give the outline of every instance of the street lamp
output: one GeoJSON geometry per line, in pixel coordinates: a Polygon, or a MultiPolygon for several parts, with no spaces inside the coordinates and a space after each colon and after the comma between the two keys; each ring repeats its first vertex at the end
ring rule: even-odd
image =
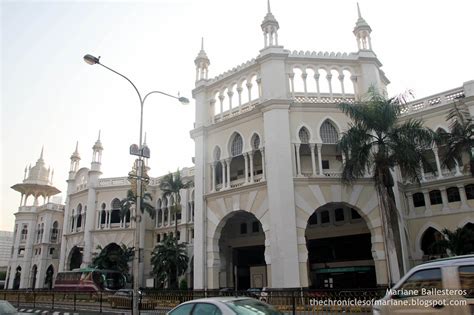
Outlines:
{"type": "Polygon", "coordinates": [[[143,176],[143,158],[150,158],[150,151],[148,147],[143,145],[142,139],[143,133],[143,110],[144,104],[148,96],[152,94],[161,94],[176,99],[184,105],[189,104],[189,100],[185,97],[171,95],[167,93],[159,91],[152,91],[147,93],[143,98],[134,83],[124,75],[104,65],[100,61],[100,57],[96,57],[89,54],[84,56],[84,61],[90,65],[98,64],[124,78],[133,86],[139,98],[140,104],[140,120],[139,141],[138,145],[134,144],[130,145],[130,154],[138,156],[135,167],[136,167],[136,175],[137,185],[135,219],[136,224],[135,228],[134,243],[135,251],[133,269],[133,276],[134,280],[133,287],[134,291],[133,300],[133,314],[138,314],[138,293],[140,284],[139,281],[139,275],[140,271],[139,264],[143,264],[143,257],[141,257],[144,245],[144,235],[142,235],[140,227],[141,217],[142,180],[148,180],[148,175],[143,176]]]}

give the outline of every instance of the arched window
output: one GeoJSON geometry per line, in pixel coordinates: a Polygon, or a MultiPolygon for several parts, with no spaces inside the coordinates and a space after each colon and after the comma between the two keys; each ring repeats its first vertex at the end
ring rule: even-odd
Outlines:
{"type": "Polygon", "coordinates": [[[100,219],[100,223],[101,225],[106,224],[106,215],[107,215],[105,210],[106,208],[106,204],[104,203],[102,203],[101,208],[100,219]]]}
{"type": "Polygon", "coordinates": [[[77,207],[77,215],[76,228],[80,228],[82,225],[82,206],[80,203],[77,207]]]}
{"type": "Polygon", "coordinates": [[[214,155],[213,153],[214,159],[214,161],[219,161],[221,156],[221,151],[219,147],[217,145],[214,150],[214,155]]]}
{"type": "Polygon", "coordinates": [[[413,201],[414,207],[421,207],[425,206],[425,202],[423,193],[417,193],[413,194],[413,201]]]}
{"type": "Polygon", "coordinates": [[[438,246],[436,246],[437,241],[441,240],[443,239],[443,235],[437,230],[431,227],[429,227],[423,234],[421,241],[421,248],[425,256],[426,255],[435,256],[439,256],[444,254],[444,251],[438,246]]]}
{"type": "Polygon", "coordinates": [[[442,202],[442,196],[440,191],[438,190],[433,190],[429,192],[430,201],[431,205],[441,204],[442,202]]]}
{"type": "Polygon", "coordinates": [[[260,146],[260,137],[256,134],[254,134],[252,138],[252,149],[254,150],[258,150],[260,146]]]}
{"type": "Polygon", "coordinates": [[[71,232],[75,231],[74,230],[75,224],[75,211],[76,210],[72,209],[71,220],[71,232]]]}
{"type": "Polygon", "coordinates": [[[58,239],[59,231],[59,225],[57,221],[54,221],[51,232],[51,236],[50,239],[51,243],[56,243],[58,239]]]}
{"type": "Polygon", "coordinates": [[[310,135],[308,131],[305,127],[302,127],[299,131],[298,136],[299,134],[299,138],[302,144],[307,144],[309,143],[310,135]]]}
{"type": "Polygon", "coordinates": [[[112,201],[111,206],[112,210],[111,211],[110,223],[113,224],[121,223],[120,222],[120,207],[121,209],[120,200],[117,198],[116,198],[112,201]]]}
{"type": "Polygon", "coordinates": [[[238,134],[236,134],[233,139],[232,141],[231,148],[231,155],[233,156],[237,156],[241,154],[242,154],[243,146],[243,142],[242,137],[238,134]]]}
{"type": "Polygon", "coordinates": [[[451,187],[447,189],[448,202],[455,202],[460,201],[460,196],[459,191],[457,187],[451,187]]]}
{"type": "Polygon", "coordinates": [[[336,129],[332,123],[327,120],[321,125],[320,132],[321,138],[324,144],[325,143],[333,144],[337,143],[338,139],[338,133],[336,129]]]}

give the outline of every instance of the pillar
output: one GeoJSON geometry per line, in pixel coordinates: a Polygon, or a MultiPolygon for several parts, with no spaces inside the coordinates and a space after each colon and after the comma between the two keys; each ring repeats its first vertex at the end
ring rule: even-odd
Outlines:
{"type": "Polygon", "coordinates": [[[318,161],[319,171],[319,175],[322,176],[324,175],[322,165],[322,156],[321,152],[322,148],[322,143],[318,143],[316,144],[317,148],[318,161]]]}
{"type": "Polygon", "coordinates": [[[301,171],[300,154],[300,144],[298,143],[296,143],[294,144],[296,156],[297,170],[297,177],[300,177],[301,175],[301,171]]]}
{"type": "Polygon", "coordinates": [[[311,155],[312,169],[312,176],[315,177],[317,173],[316,172],[315,152],[315,144],[310,144],[311,155]]]}

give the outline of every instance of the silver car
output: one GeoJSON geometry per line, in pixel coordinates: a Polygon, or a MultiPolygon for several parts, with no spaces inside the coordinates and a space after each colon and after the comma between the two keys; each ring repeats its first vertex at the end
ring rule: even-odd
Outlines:
{"type": "Polygon", "coordinates": [[[245,297],[214,297],[212,298],[207,298],[194,300],[183,303],[179,305],[167,313],[169,315],[257,315],[255,314],[264,315],[281,315],[281,313],[272,306],[256,299],[245,297]]]}
{"type": "Polygon", "coordinates": [[[18,315],[29,314],[27,313],[17,312],[16,308],[12,306],[9,302],[4,300],[0,300],[0,314],[4,315],[18,315]]]}

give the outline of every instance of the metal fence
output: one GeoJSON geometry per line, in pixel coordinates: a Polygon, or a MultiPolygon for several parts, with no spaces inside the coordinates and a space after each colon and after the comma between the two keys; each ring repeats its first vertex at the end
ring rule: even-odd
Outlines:
{"type": "MultiPolygon", "coordinates": [[[[257,291],[208,290],[143,290],[140,296],[140,309],[142,314],[164,314],[181,303],[195,299],[220,296],[245,296],[259,299],[273,306],[285,314],[301,315],[332,314],[338,313],[351,314],[370,314],[372,302],[385,294],[385,289],[343,290],[313,290],[299,289],[287,290],[269,289],[263,292],[257,291]]],[[[0,294],[0,299],[8,300],[18,308],[36,308],[41,309],[83,311],[92,310],[100,312],[130,313],[132,306],[132,298],[128,295],[120,295],[113,292],[74,292],[50,291],[2,290],[0,294]]]]}

